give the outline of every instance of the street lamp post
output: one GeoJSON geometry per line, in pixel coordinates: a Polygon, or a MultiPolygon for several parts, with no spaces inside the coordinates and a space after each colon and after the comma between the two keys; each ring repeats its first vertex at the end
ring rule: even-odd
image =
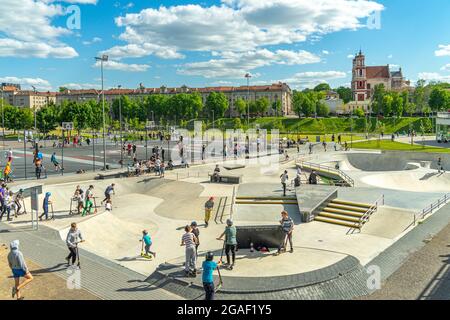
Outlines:
{"type": "Polygon", "coordinates": [[[5,149],[5,130],[4,113],[4,90],[2,85],[1,88],[1,97],[2,117],[2,121],[3,139],[3,149],[5,149]]]}
{"type": "Polygon", "coordinates": [[[249,116],[250,96],[250,85],[249,87],[251,75],[248,72],[245,76],[245,77],[247,80],[247,126],[249,126],[249,116]]]}
{"type": "Polygon", "coordinates": [[[108,62],[108,56],[106,55],[102,55],[102,57],[95,57],[95,61],[100,61],[101,67],[101,76],[102,96],[102,108],[103,128],[103,170],[106,171],[106,150],[105,129],[105,106],[104,85],[104,81],[103,66],[104,62],[108,62]]]}
{"type": "MultiPolygon", "coordinates": [[[[119,114],[120,132],[120,145],[119,145],[121,152],[121,168],[123,168],[123,142],[122,125],[122,119],[121,102],[121,95],[119,92],[119,114]]],[[[121,89],[121,85],[118,85],[119,90],[121,89]]]]}
{"type": "Polygon", "coordinates": [[[215,127],[215,113],[213,109],[212,111],[213,121],[212,125],[213,123],[213,130],[215,127]]]}
{"type": "MultiPolygon", "coordinates": [[[[34,126],[35,134],[37,134],[37,126],[36,111],[36,105],[37,104],[33,103],[34,115],[34,126]]],[[[32,86],[34,94],[36,95],[37,93],[36,87],[32,86]]]]}

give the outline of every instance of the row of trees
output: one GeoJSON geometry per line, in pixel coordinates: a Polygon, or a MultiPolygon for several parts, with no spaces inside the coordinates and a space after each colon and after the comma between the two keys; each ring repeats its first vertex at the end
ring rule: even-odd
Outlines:
{"type": "MultiPolygon", "coordinates": [[[[192,119],[205,118],[210,120],[223,118],[229,109],[229,101],[225,94],[213,92],[207,98],[204,104],[200,93],[182,93],[174,95],[150,95],[140,99],[132,99],[125,95],[113,101],[111,105],[105,102],[105,113],[107,125],[115,129],[120,129],[119,120],[122,116],[122,123],[127,124],[132,128],[143,129],[148,120],[157,120],[160,124],[175,121],[176,123],[187,122],[192,119]]],[[[103,122],[101,101],[91,100],[80,103],[72,101],[63,101],[60,106],[50,105],[39,109],[36,113],[36,125],[40,132],[47,133],[53,130],[63,122],[73,122],[76,130],[81,131],[89,128],[97,130],[101,128],[103,122]]],[[[5,128],[12,130],[30,129],[34,127],[34,115],[32,110],[5,105],[4,111],[5,115],[5,128]]],[[[241,115],[246,115],[248,111],[254,116],[262,116],[268,112],[271,107],[281,115],[281,104],[279,100],[271,106],[268,98],[261,98],[249,103],[242,99],[235,100],[235,109],[241,115]]]]}
{"type": "MultiPolygon", "coordinates": [[[[407,115],[419,114],[425,116],[427,116],[433,112],[444,111],[450,110],[450,84],[431,82],[427,84],[425,80],[419,80],[416,84],[414,90],[405,90],[400,92],[394,91],[388,91],[383,84],[375,85],[370,106],[371,113],[388,117],[394,116],[398,118],[407,115]]],[[[293,96],[293,110],[300,116],[304,116],[309,117],[315,115],[320,117],[324,117],[328,116],[329,112],[327,105],[322,102],[325,97],[326,92],[332,90],[338,93],[339,96],[345,104],[352,100],[352,92],[350,88],[342,86],[336,89],[332,89],[327,83],[317,85],[314,89],[306,89],[302,91],[294,91],[293,96]]],[[[366,113],[361,109],[357,109],[353,112],[355,116],[364,117],[366,113]]]]}
{"type": "Polygon", "coordinates": [[[300,116],[310,117],[314,115],[321,117],[325,117],[328,116],[330,111],[329,108],[323,101],[325,97],[325,91],[309,90],[305,90],[303,91],[294,91],[293,96],[293,108],[294,112],[300,116]]]}
{"type": "Polygon", "coordinates": [[[382,114],[385,116],[393,116],[400,117],[405,114],[412,116],[414,114],[428,115],[433,112],[446,111],[450,109],[450,91],[446,90],[450,88],[450,84],[446,83],[430,83],[426,85],[424,80],[419,80],[416,85],[415,90],[411,91],[395,92],[388,92],[382,84],[375,86],[371,107],[373,113],[382,114]]]}

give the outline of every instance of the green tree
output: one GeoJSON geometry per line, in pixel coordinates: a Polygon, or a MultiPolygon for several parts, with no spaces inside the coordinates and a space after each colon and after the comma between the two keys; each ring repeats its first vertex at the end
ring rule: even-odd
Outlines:
{"type": "Polygon", "coordinates": [[[399,118],[403,115],[404,105],[404,100],[401,95],[397,94],[399,93],[394,93],[392,96],[393,98],[391,106],[392,106],[392,111],[394,115],[398,118],[399,118]]]}
{"type": "Polygon", "coordinates": [[[234,118],[233,121],[233,127],[235,130],[242,129],[242,123],[240,118],[234,118]]]}
{"type": "Polygon", "coordinates": [[[246,114],[247,112],[247,105],[246,101],[241,98],[239,98],[235,101],[234,105],[235,109],[239,114],[240,115],[246,114]]]}
{"type": "Polygon", "coordinates": [[[413,100],[418,112],[422,113],[426,113],[428,105],[426,97],[425,85],[425,81],[423,80],[419,80],[416,85],[416,87],[413,96],[413,100]]]}
{"type": "Polygon", "coordinates": [[[326,117],[328,116],[330,111],[328,105],[323,102],[324,101],[318,100],[316,103],[316,110],[317,116],[322,117],[326,117]]]}
{"type": "Polygon", "coordinates": [[[276,116],[278,116],[282,114],[282,105],[280,100],[277,100],[272,103],[272,109],[274,112],[276,116]]]}
{"type": "Polygon", "coordinates": [[[392,95],[388,94],[387,94],[383,97],[382,106],[383,114],[385,117],[389,117],[391,115],[393,108],[392,110],[393,99],[392,95]]]}
{"type": "Polygon", "coordinates": [[[228,110],[229,106],[228,98],[226,97],[224,93],[220,92],[211,92],[208,96],[205,103],[205,110],[208,114],[209,118],[210,117],[214,114],[215,119],[223,118],[225,114],[226,110],[228,110]]]}
{"type": "Polygon", "coordinates": [[[268,112],[270,104],[270,102],[267,97],[263,97],[261,98],[256,100],[255,104],[256,108],[256,113],[261,116],[265,116],[263,115],[268,112]]]}
{"type": "Polygon", "coordinates": [[[365,113],[363,109],[362,108],[358,108],[354,110],[353,114],[358,117],[360,118],[364,118],[365,117],[365,113]]]}
{"type": "Polygon", "coordinates": [[[376,114],[380,114],[383,110],[383,101],[384,97],[386,94],[386,92],[384,84],[379,84],[374,86],[374,93],[372,97],[371,107],[372,111],[376,114]]]}
{"type": "Polygon", "coordinates": [[[450,106],[450,95],[448,91],[437,86],[432,89],[430,96],[429,103],[431,110],[436,111],[440,111],[447,110],[450,106]]]}
{"type": "Polygon", "coordinates": [[[351,88],[350,88],[342,86],[335,90],[339,95],[340,99],[342,99],[345,104],[353,100],[352,92],[351,88]]]}
{"type": "Polygon", "coordinates": [[[313,89],[313,90],[317,92],[326,91],[330,91],[331,89],[330,85],[327,83],[322,83],[318,85],[313,89]]]}
{"type": "Polygon", "coordinates": [[[58,114],[56,110],[55,106],[51,105],[39,109],[36,113],[36,121],[37,127],[39,131],[45,134],[53,130],[58,126],[59,122],[58,114]]]}

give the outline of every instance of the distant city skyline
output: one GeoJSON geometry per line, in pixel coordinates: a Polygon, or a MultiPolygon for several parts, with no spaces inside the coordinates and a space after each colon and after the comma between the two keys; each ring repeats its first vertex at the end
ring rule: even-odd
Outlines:
{"type": "Polygon", "coordinates": [[[251,85],[285,82],[293,89],[302,89],[326,82],[333,87],[350,86],[353,56],[361,49],[365,53],[367,65],[390,65],[395,70],[401,65],[405,77],[413,83],[419,79],[434,81],[450,81],[450,38],[444,30],[450,30],[450,22],[447,16],[450,9],[450,2],[413,0],[407,2],[382,0],[324,0],[315,2],[304,0],[217,0],[197,1],[191,0],[145,1],[68,0],[64,1],[34,0],[3,0],[0,15],[0,82],[18,83],[25,89],[35,88],[41,91],[56,91],[62,86],[74,89],[100,89],[100,70],[93,57],[106,54],[110,57],[105,66],[105,87],[137,88],[141,82],[146,87],[180,87],[237,86],[246,85],[245,73],[252,74],[251,85]]]}

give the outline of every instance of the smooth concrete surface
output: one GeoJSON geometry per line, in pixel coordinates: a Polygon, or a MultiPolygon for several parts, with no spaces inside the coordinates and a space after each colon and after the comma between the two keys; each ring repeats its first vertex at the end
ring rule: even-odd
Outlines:
{"type": "MultiPolygon", "coordinates": [[[[439,197],[443,193],[430,191],[425,187],[417,187],[413,192],[406,188],[410,182],[405,182],[405,188],[410,191],[403,191],[370,185],[363,181],[365,177],[376,175],[375,169],[382,154],[375,152],[328,152],[306,156],[281,164],[263,163],[261,159],[245,162],[246,167],[234,170],[237,174],[242,174],[244,183],[239,186],[207,183],[207,173],[213,171],[216,163],[208,163],[186,169],[167,171],[164,180],[149,174],[142,177],[94,181],[91,175],[44,180],[44,192],[52,191],[56,220],[41,222],[59,231],[63,239],[71,222],[77,222],[86,239],[83,248],[143,274],[149,275],[162,263],[184,256],[184,247],[180,246],[184,226],[197,219],[200,226],[200,249],[199,266],[204,253],[210,250],[220,254],[223,242],[215,239],[224,231],[224,225],[211,222],[208,228],[203,227],[204,203],[209,196],[233,198],[233,191],[240,195],[254,196],[279,194],[281,190],[280,174],[287,169],[291,180],[296,174],[295,162],[302,160],[318,163],[345,162],[351,170],[342,169],[355,180],[356,188],[338,188],[338,198],[371,203],[384,194],[386,206],[380,209],[364,227],[361,233],[348,233],[348,228],[320,222],[298,223],[295,206],[287,206],[296,223],[293,234],[295,255],[286,254],[278,259],[270,257],[260,258],[265,261],[257,264],[246,258],[239,259],[235,272],[242,276],[252,277],[259,274],[279,272],[290,274],[303,270],[312,270],[333,262],[334,255],[324,254],[321,250],[344,256],[350,255],[356,257],[364,265],[395,242],[403,232],[408,221],[418,211],[439,197]],[[113,197],[113,211],[107,214],[101,206],[96,214],[85,217],[69,216],[70,199],[78,183],[85,189],[92,183],[95,187],[95,194],[99,206],[106,186],[116,182],[116,193],[113,197]],[[152,250],[157,252],[156,258],[150,261],[140,258],[141,245],[139,241],[143,229],[149,230],[153,240],[152,250]],[[369,172],[359,169],[353,165],[370,168],[369,172]],[[360,158],[356,161],[347,160],[355,156],[360,158]],[[87,181],[76,181],[83,178],[87,181]]],[[[283,205],[258,205],[242,206],[235,207],[234,218],[236,224],[278,224],[283,205]]],[[[413,155],[411,159],[406,159],[387,166],[387,171],[400,169],[409,162],[434,161],[434,155],[420,158],[413,155]]],[[[10,224],[18,228],[30,226],[30,215],[23,215],[10,224]]],[[[415,174],[423,169],[400,171],[400,174],[415,174]]],[[[420,176],[409,176],[414,180],[420,176]]],[[[387,177],[397,173],[389,172],[387,177]]],[[[295,195],[293,189],[288,194],[295,195]]],[[[430,174],[436,171],[430,168],[430,174]]],[[[29,198],[26,206],[29,210],[29,198]]]]}

